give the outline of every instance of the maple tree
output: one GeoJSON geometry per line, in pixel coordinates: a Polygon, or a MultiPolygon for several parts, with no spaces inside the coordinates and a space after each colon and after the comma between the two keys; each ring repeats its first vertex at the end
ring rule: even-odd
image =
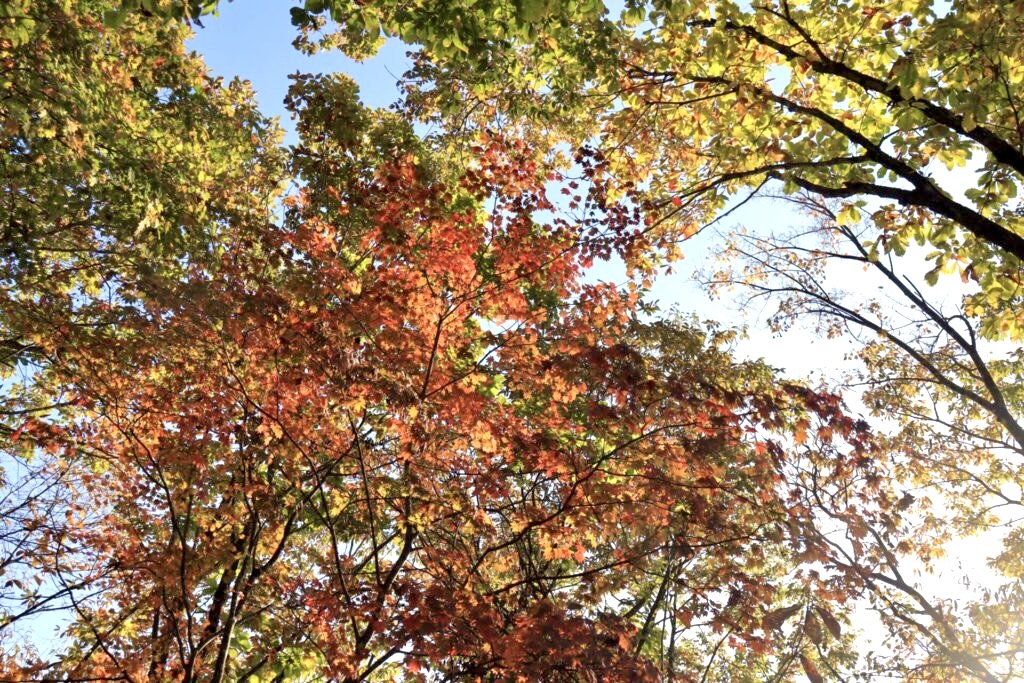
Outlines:
{"type": "MultiPolygon", "coordinates": [[[[947,536],[993,523],[973,505],[994,495],[1014,506],[1015,474],[1002,451],[1019,451],[1014,359],[990,358],[978,339],[1018,340],[1016,161],[1017,8],[959,3],[939,17],[924,3],[628,4],[617,22],[596,2],[309,3],[293,12],[304,50],[335,46],[365,57],[389,34],[423,45],[409,85],[408,113],[446,120],[447,138],[421,141],[403,116],[364,109],[346,77],[297,75],[288,99],[300,141],[285,151],[241,84],[220,85],[181,46],[186,29],[166,18],[194,20],[214,4],[82,2],[24,3],[4,14],[0,59],[32,65],[4,80],[6,243],[2,316],[9,368],[23,377],[5,387],[1,636],[14,645],[24,619],[53,610],[66,615],[66,633],[51,655],[11,646],[0,663],[5,678],[80,680],[826,680],[885,671],[920,680],[1009,680],[1019,667],[1019,637],[1002,623],[1016,614],[1015,585],[961,610],[908,580],[908,561],[929,562],[947,536]],[[822,220],[822,235],[845,238],[853,251],[813,249],[803,261],[777,242],[749,254],[758,277],[797,279],[782,315],[825,314],[869,327],[888,341],[863,350],[875,409],[903,416],[896,434],[873,439],[835,395],[782,380],[762,363],[734,361],[728,333],[687,321],[643,317],[642,287],[685,238],[728,211],[735,194],[772,184],[803,195],[822,220]],[[822,258],[854,259],[900,288],[899,258],[913,240],[932,247],[930,280],[959,268],[969,289],[961,317],[942,312],[913,286],[899,289],[946,341],[931,344],[922,324],[906,335],[870,308],[853,309],[818,288],[822,258]],[[849,620],[866,598],[895,638],[891,658],[861,659],[849,620]],[[965,164],[983,151],[978,188],[957,199],[931,177],[931,161],[965,164]],[[587,282],[587,266],[610,255],[625,261],[632,279],[622,287],[587,282]],[[899,488],[906,484],[948,497],[931,509],[899,488]],[[273,208],[288,180],[300,189],[273,208]],[[927,398],[943,408],[937,419],[922,411],[927,398]]],[[[1009,578],[1019,575],[1016,533],[998,563],[1009,578]]]]}
{"type": "Polygon", "coordinates": [[[909,678],[1010,680],[1020,668],[1021,634],[999,626],[1019,614],[1019,531],[1015,524],[1019,495],[1020,420],[1019,381],[1021,230],[1018,196],[1022,166],[1020,5],[1008,3],[906,1],[893,3],[809,1],[627,3],[618,17],[608,15],[602,3],[481,3],[455,1],[423,8],[399,3],[312,2],[294,15],[311,47],[337,45],[358,55],[373,49],[380,35],[394,35],[423,46],[408,83],[412,111],[450,122],[456,132],[521,120],[534,124],[533,139],[542,147],[558,141],[599,146],[601,161],[584,167],[604,180],[603,198],[627,197],[645,207],[650,233],[664,243],[689,237],[759,194],[782,193],[813,213],[816,228],[793,240],[761,231],[739,240],[726,257],[746,259],[725,278],[780,297],[779,326],[818,317],[831,335],[852,327],[880,335],[857,352],[864,369],[854,380],[874,414],[899,423],[887,445],[897,478],[890,490],[913,489],[900,500],[919,516],[916,526],[848,524],[831,482],[807,481],[808,502],[849,538],[831,547],[835,564],[872,594],[895,643],[890,661],[872,663],[909,678]],[[955,607],[953,597],[929,597],[905,565],[933,560],[945,540],[1002,527],[1004,550],[992,561],[1001,581],[955,607]],[[878,277],[906,313],[893,312],[891,301],[837,293],[835,264],[857,264],[878,277]],[[341,28],[318,37],[324,9],[341,28]],[[937,302],[951,290],[959,305],[947,308],[937,302]],[[931,262],[918,277],[913,255],[931,262]]]}
{"type": "Polygon", "coordinates": [[[808,552],[782,486],[784,453],[768,436],[810,419],[851,439],[836,455],[855,463],[867,447],[863,427],[842,415],[834,401],[793,385],[778,387],[762,365],[737,366],[712,342],[688,327],[632,323],[633,293],[580,280],[589,247],[570,224],[538,225],[531,216],[550,205],[529,153],[499,138],[481,141],[480,168],[452,179],[399,118],[359,107],[352,84],[341,77],[299,77],[289,99],[300,116],[292,172],[311,181],[289,201],[282,226],[237,224],[218,262],[192,263],[148,315],[122,320],[123,336],[69,347],[53,367],[82,412],[36,439],[77,465],[84,506],[70,509],[67,528],[42,531],[41,545],[65,548],[36,569],[66,587],[73,612],[68,647],[55,661],[17,662],[30,677],[214,680],[312,676],[348,680],[407,676],[636,680],[656,676],[652,653],[678,647],[669,667],[689,671],[704,659],[682,647],[691,625],[767,648],[761,617],[777,599],[771,580],[808,552]],[[667,612],[683,621],[666,641],[661,622],[667,612]]]}
{"type": "Polygon", "coordinates": [[[276,131],[254,107],[252,96],[241,83],[226,86],[209,78],[197,57],[187,55],[182,43],[186,30],[178,25],[136,17],[118,31],[107,30],[102,21],[106,3],[25,3],[6,4],[1,17],[0,56],[4,64],[2,118],[3,211],[0,310],[4,381],[3,432],[9,435],[23,413],[63,407],[59,392],[46,396],[45,368],[51,360],[82,337],[105,336],[122,316],[135,315],[166,282],[176,282],[186,263],[206,259],[219,248],[219,228],[226,222],[259,210],[280,179],[276,131]]]}
{"type": "MultiPolygon", "coordinates": [[[[12,256],[9,296],[38,297],[37,316],[6,314],[12,334],[33,335],[42,363],[23,384],[35,394],[5,434],[8,481],[3,635],[8,641],[2,668],[6,679],[232,680],[445,678],[634,680],[740,668],[739,659],[785,676],[815,669],[822,652],[848,651],[838,619],[844,596],[801,566],[816,561],[805,510],[787,492],[793,466],[826,457],[849,474],[871,469],[865,426],[843,415],[836,397],[778,381],[765,365],[734,362],[723,348],[729,337],[677,322],[641,323],[637,287],[588,284],[582,274],[590,261],[613,251],[631,259],[645,228],[612,206],[582,222],[536,217],[558,211],[547,195],[550,172],[515,135],[480,134],[468,169],[455,167],[419,140],[401,117],[360,107],[353,84],[343,77],[299,76],[289,96],[301,140],[289,152],[287,175],[301,182],[276,221],[271,201],[282,177],[252,172],[271,151],[252,144],[245,183],[224,188],[223,213],[167,217],[181,237],[137,262],[139,232],[99,211],[105,196],[69,182],[49,206],[84,204],[81,235],[46,229],[46,214],[32,218],[23,258],[52,259],[52,234],[89,256],[70,281],[20,279],[12,256]],[[16,630],[26,616],[59,609],[67,616],[65,635],[47,654],[20,647],[16,630]],[[832,636],[791,641],[784,657],[771,650],[795,590],[809,625],[823,618],[832,636]],[[86,286],[93,268],[115,268],[115,289],[104,299],[86,286]],[[63,325],[104,313],[104,325],[63,325]],[[56,396],[61,407],[48,410],[37,400],[56,396]],[[703,644],[718,641],[710,660],[703,644]]],[[[117,55],[171,25],[128,18],[120,29],[102,29],[92,4],[74,16],[50,5],[54,28],[118,32],[117,55]]],[[[160,113],[159,85],[138,82],[124,92],[160,113]]],[[[240,102],[233,101],[208,121],[234,135],[240,102]]],[[[274,134],[252,117],[246,140],[274,134]]],[[[129,193],[114,205],[127,215],[138,198],[129,193]]],[[[107,159],[114,175],[137,158],[107,159]]],[[[53,160],[53,173],[75,167],[75,158],[53,160]]],[[[19,131],[14,147],[37,144],[19,131]]]]}
{"type": "Polygon", "coordinates": [[[131,331],[119,322],[145,314],[163,289],[179,280],[187,265],[216,255],[224,223],[259,211],[281,180],[277,132],[254,107],[251,93],[240,82],[226,86],[208,77],[200,60],[183,49],[184,27],[164,21],[130,16],[117,32],[103,25],[109,2],[12,2],[0,7],[0,123],[0,176],[0,245],[0,376],[3,382],[0,417],[3,536],[0,620],[5,636],[36,615],[65,608],[76,583],[40,582],[40,558],[58,551],[45,537],[59,537],[69,524],[66,513],[91,504],[80,496],[80,473],[42,445],[54,432],[47,415],[73,420],[80,416],[60,374],[54,370],[68,350],[122,337],[131,331]]]}

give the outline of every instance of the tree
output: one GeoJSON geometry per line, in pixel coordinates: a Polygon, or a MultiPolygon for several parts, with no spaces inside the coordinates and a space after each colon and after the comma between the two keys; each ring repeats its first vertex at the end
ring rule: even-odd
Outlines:
{"type": "MultiPolygon", "coordinates": [[[[924,268],[902,272],[910,257],[872,256],[864,226],[837,225],[835,210],[817,198],[805,197],[802,204],[817,215],[817,224],[794,236],[738,237],[731,243],[729,268],[717,275],[715,286],[739,286],[754,298],[775,298],[778,308],[771,322],[778,331],[811,319],[831,338],[846,333],[858,337],[857,357],[863,366],[844,379],[876,418],[892,421],[885,450],[893,455],[898,479],[914,493],[905,492],[901,505],[914,511],[916,526],[898,535],[873,534],[849,524],[847,533],[859,539],[854,547],[833,543],[836,561],[871,577],[864,586],[886,605],[887,626],[908,644],[894,655],[900,659],[877,664],[902,670],[909,662],[943,671],[965,669],[980,680],[1011,680],[1020,668],[1021,633],[1006,626],[1020,610],[1017,580],[1020,551],[1016,529],[1020,505],[1018,464],[1020,457],[1019,348],[986,343],[980,329],[986,322],[964,312],[961,307],[932,301],[924,289],[924,268]],[[1002,550],[993,553],[991,578],[963,576],[966,587],[955,602],[925,589],[908,577],[917,562],[936,568],[948,563],[937,550],[950,540],[984,534],[993,548],[1002,541],[1002,550]],[[828,284],[840,267],[858,269],[859,291],[844,291],[828,284]]],[[[817,483],[808,487],[808,498],[831,520],[843,519],[817,483]]],[[[949,301],[957,290],[947,282],[943,296],[949,301]]]]}
{"type": "MultiPolygon", "coordinates": [[[[779,322],[823,314],[831,331],[852,325],[881,336],[861,350],[869,407],[900,422],[889,448],[902,485],[924,490],[943,501],[922,514],[923,528],[901,528],[881,519],[866,529],[845,522],[835,492],[816,479],[805,482],[809,504],[856,539],[829,551],[850,580],[874,592],[893,629],[905,643],[892,664],[905,675],[1007,680],[1019,668],[1020,636],[996,625],[1014,611],[1019,585],[1016,514],[992,517],[993,510],[1019,507],[1017,472],[1021,440],[1019,391],[1020,271],[1024,248],[1017,195],[1024,169],[1021,109],[1021,8],[1012,3],[854,3],[776,1],[755,3],[628,3],[617,22],[592,3],[443,3],[428,10],[386,1],[357,9],[347,2],[324,3],[349,42],[364,51],[381,32],[424,45],[410,81],[410,105],[417,114],[445,118],[458,130],[540,121],[534,140],[597,145],[601,157],[587,156],[584,170],[602,178],[600,200],[625,195],[644,206],[651,236],[665,246],[722,219],[744,196],[780,190],[812,209],[825,242],[758,235],[738,247],[752,267],[741,279],[754,277],[756,290],[784,295],[779,322]],[[1008,522],[1007,549],[994,561],[1007,580],[997,592],[958,612],[949,599],[926,597],[899,572],[908,555],[929,558],[942,538],[1008,522]],[[828,262],[857,263],[874,272],[909,309],[909,320],[894,319],[887,303],[839,298],[830,283],[828,262]],[[964,282],[957,308],[944,310],[924,284],[935,285],[943,274],[959,274],[964,282]],[[916,242],[932,265],[919,285],[906,279],[904,255],[916,242]],[[937,166],[962,170],[944,181],[937,166]],[[1005,353],[994,342],[1012,345],[1005,353]]],[[[304,30],[317,29],[316,4],[295,15],[304,30]]],[[[898,496],[895,500],[924,511],[923,501],[898,496]]]]}
{"type": "MultiPolygon", "coordinates": [[[[1016,607],[989,601],[961,614],[906,580],[906,561],[936,553],[938,516],[922,518],[908,484],[1013,497],[1012,474],[991,448],[965,468],[955,458],[980,444],[1013,447],[1015,365],[979,360],[977,338],[1016,338],[1017,217],[1005,201],[1016,189],[1016,8],[959,4],[938,18],[921,5],[638,5],[613,23],[596,3],[445,3],[430,5],[312,3],[293,13],[305,49],[336,45],[365,56],[385,33],[424,45],[410,88],[409,112],[453,121],[447,140],[421,142],[403,117],[363,109],[345,78],[298,76],[289,98],[301,139],[283,167],[272,133],[239,86],[222,89],[181,53],[182,28],[157,16],[197,17],[204,7],[166,3],[35,5],[7,13],[3,58],[32,61],[5,102],[7,200],[25,239],[11,239],[4,324],[18,363],[37,367],[9,397],[7,453],[24,467],[5,482],[12,533],[3,536],[3,571],[36,572],[37,589],[13,575],[4,589],[5,629],[25,616],[60,607],[70,615],[66,641],[48,661],[14,649],[2,663],[10,678],[234,680],[290,679],[819,680],[866,674],[845,620],[865,595],[898,639],[893,670],[910,678],[1007,680],[1018,667],[1016,636],[995,628],[1016,607]],[[846,203],[815,206],[854,251],[825,253],[873,267],[898,288],[903,281],[886,262],[914,240],[934,246],[935,276],[961,262],[970,292],[961,327],[912,286],[900,290],[954,345],[930,345],[819,292],[814,260],[764,266],[797,282],[795,304],[868,326],[896,345],[865,350],[879,405],[906,412],[903,432],[880,442],[845,414],[838,396],[782,380],[761,363],[736,363],[727,352],[728,335],[677,321],[642,321],[641,286],[681,240],[722,215],[737,192],[773,184],[846,203]],[[965,164],[973,149],[987,154],[977,191],[957,200],[929,176],[931,159],[965,164]],[[589,284],[581,275],[594,258],[623,258],[637,279],[624,288],[589,284]],[[922,380],[939,384],[942,429],[920,430],[922,380]],[[861,196],[875,197],[868,237],[851,229],[861,196]],[[288,179],[300,187],[275,220],[272,200],[288,179]],[[909,356],[925,373],[892,377],[909,356]],[[926,443],[946,448],[929,461],[914,452],[926,443]],[[322,36],[324,11],[341,25],[322,36]]],[[[1012,577],[1018,564],[1012,543],[1001,564],[1012,577]]],[[[953,521],[973,529],[963,506],[950,508],[953,521]]]]}
{"type": "MultiPolygon", "coordinates": [[[[300,136],[285,175],[302,181],[275,224],[269,204],[279,180],[260,160],[277,154],[254,143],[249,161],[229,167],[258,183],[223,187],[224,213],[169,216],[166,229],[181,232],[146,271],[124,246],[143,237],[99,212],[104,195],[68,183],[46,216],[71,214],[77,203],[90,230],[58,237],[93,257],[80,268],[116,267],[115,288],[104,302],[77,280],[61,299],[53,281],[12,277],[10,296],[37,297],[64,318],[7,317],[53,348],[25,387],[61,399],[61,410],[12,413],[7,453],[35,467],[39,477],[6,482],[16,534],[2,539],[39,582],[34,589],[9,572],[5,629],[29,612],[60,607],[68,614],[67,633],[48,658],[10,647],[3,661],[4,678],[82,680],[486,679],[643,680],[659,676],[726,678],[744,661],[786,678],[849,655],[837,618],[844,596],[806,566],[818,560],[805,509],[790,498],[789,476],[820,458],[848,474],[869,470],[866,427],[844,415],[836,397],[780,381],[761,363],[736,364],[724,349],[729,337],[677,322],[640,323],[637,287],[587,284],[581,275],[592,258],[638,249],[645,228],[612,202],[584,222],[537,218],[557,211],[548,196],[550,173],[513,131],[478,135],[469,163],[460,168],[433,152],[400,116],[364,109],[345,78],[299,76],[289,96],[300,136]],[[832,637],[789,637],[784,654],[771,649],[798,594],[805,628],[824,618],[832,637]],[[102,327],[61,333],[59,346],[42,335],[70,316],[108,313],[102,327]]],[[[128,18],[115,43],[121,57],[173,26],[128,18]]],[[[209,122],[211,153],[238,133],[232,105],[209,122]]],[[[52,258],[46,221],[37,217],[23,251],[33,259],[52,258]]],[[[139,155],[106,158],[112,176],[128,176],[139,155]]],[[[128,215],[135,194],[108,199],[128,215]]],[[[76,17],[99,33],[98,10],[76,17]]],[[[67,16],[51,6],[54,27],[69,27],[67,16]]],[[[153,97],[141,84],[123,96],[153,97]]],[[[77,162],[53,159],[55,175],[77,162]]]]}
{"type": "Polygon", "coordinates": [[[1024,241],[1017,235],[1019,219],[1008,201],[1015,196],[1018,175],[1024,171],[1019,120],[1019,9],[1011,3],[955,3],[945,13],[923,0],[877,6],[867,3],[767,1],[745,9],[733,2],[627,4],[620,21],[613,22],[599,3],[523,3],[512,8],[500,3],[440,3],[427,10],[385,1],[363,8],[341,1],[311,4],[293,15],[306,34],[324,25],[315,12],[329,11],[343,35],[329,34],[319,42],[366,54],[382,33],[424,45],[419,74],[431,85],[433,110],[450,114],[463,96],[482,122],[497,110],[502,116],[528,109],[559,121],[576,142],[600,134],[611,173],[619,173],[621,185],[649,182],[650,209],[663,209],[684,224],[715,216],[733,193],[778,179],[788,191],[803,189],[828,198],[874,198],[892,204],[898,217],[879,218],[890,239],[905,244],[918,237],[936,245],[938,265],[977,250],[977,267],[996,276],[1024,256],[1024,241]],[[962,200],[936,183],[930,163],[963,167],[977,151],[978,187],[962,200]],[[537,98],[543,103],[529,108],[522,98],[537,98]],[[473,102],[497,104],[499,108],[473,107],[473,102]],[[566,108],[584,107],[586,115],[566,108]]]}
{"type": "MultiPolygon", "coordinates": [[[[0,55],[7,67],[3,87],[3,163],[2,294],[0,301],[5,381],[15,373],[38,372],[66,345],[75,345],[80,336],[102,335],[123,315],[136,315],[167,280],[176,281],[187,264],[211,257],[220,246],[218,234],[225,222],[263,211],[280,178],[276,130],[256,111],[249,91],[240,83],[226,87],[208,78],[199,60],[186,54],[182,42],[186,30],[176,24],[134,17],[116,31],[102,26],[104,3],[23,3],[4,8],[0,55]]],[[[30,396],[46,383],[35,373],[20,394],[16,383],[6,394],[4,434],[24,411],[60,408],[60,397],[30,396]]]]}
{"type": "Polygon", "coordinates": [[[4,66],[0,89],[0,177],[0,337],[3,389],[0,401],[0,478],[4,524],[0,597],[0,632],[5,638],[36,614],[66,609],[73,591],[83,589],[75,582],[40,583],[40,564],[60,551],[57,539],[67,536],[71,519],[95,503],[81,498],[83,472],[58,459],[56,421],[82,419],[61,370],[66,354],[123,337],[132,330],[124,321],[152,315],[153,302],[191,266],[217,257],[226,223],[270,217],[266,207],[281,178],[276,129],[255,109],[251,92],[239,82],[226,86],[208,77],[199,59],[186,53],[182,41],[188,31],[175,23],[132,15],[117,30],[103,26],[103,17],[114,5],[84,0],[80,2],[7,2],[0,12],[0,61],[4,66]]]}

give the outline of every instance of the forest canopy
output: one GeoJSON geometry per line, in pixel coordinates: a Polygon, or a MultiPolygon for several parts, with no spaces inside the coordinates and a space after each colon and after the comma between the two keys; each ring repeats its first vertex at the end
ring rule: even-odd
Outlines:
{"type": "Polygon", "coordinates": [[[369,109],[346,74],[295,74],[285,102],[298,137],[289,145],[245,83],[214,78],[184,42],[217,3],[167,0],[12,0],[0,12],[0,681],[130,681],[1013,681],[1024,675],[1022,297],[1024,7],[1014,2],[847,1],[628,2],[612,10],[597,0],[448,0],[430,3],[312,0],[292,10],[297,49],[370,57],[387,38],[405,41],[414,57],[393,110],[369,109]],[[696,234],[724,224],[748,201],[793,206],[719,235],[720,264],[705,275],[709,289],[769,303],[768,329],[851,339],[851,370],[818,385],[733,353],[736,331],[652,306],[644,294],[696,234]],[[949,549],[978,536],[991,548],[988,577],[959,577],[949,549]],[[625,282],[597,281],[594,263],[624,263],[625,282]]]}

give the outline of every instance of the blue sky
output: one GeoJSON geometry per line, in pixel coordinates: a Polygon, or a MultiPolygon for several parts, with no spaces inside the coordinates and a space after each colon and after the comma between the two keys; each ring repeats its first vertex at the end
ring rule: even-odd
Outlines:
{"type": "Polygon", "coordinates": [[[363,63],[356,62],[335,51],[325,51],[312,56],[303,55],[291,46],[297,32],[291,25],[289,10],[292,3],[267,0],[221,3],[218,16],[203,18],[204,28],[195,27],[195,36],[188,45],[203,56],[211,71],[228,79],[236,76],[251,82],[258,95],[259,106],[265,113],[280,116],[282,125],[292,131],[283,104],[289,85],[288,75],[298,72],[313,73],[345,72],[360,84],[361,98],[365,104],[376,107],[386,107],[397,99],[396,79],[410,66],[406,54],[408,47],[396,40],[388,42],[376,57],[363,63]]]}

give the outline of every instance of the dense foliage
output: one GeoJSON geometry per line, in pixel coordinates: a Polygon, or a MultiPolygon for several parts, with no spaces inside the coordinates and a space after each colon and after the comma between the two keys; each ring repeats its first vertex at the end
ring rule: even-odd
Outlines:
{"type": "Polygon", "coordinates": [[[213,80],[181,41],[210,3],[28,0],[0,7],[2,159],[0,317],[5,375],[0,413],[0,678],[7,680],[476,680],[627,681],[1012,680],[1022,667],[1020,483],[1020,232],[1022,11],[1015,3],[712,2],[628,3],[617,18],[596,1],[309,2],[293,11],[301,48],[370,56],[387,35],[420,45],[402,113],[367,110],[344,75],[295,75],[288,99],[299,141],[286,149],[244,85],[213,80]],[[730,354],[731,332],[649,309],[643,290],[689,238],[753,192],[788,195],[814,219],[800,236],[758,229],[732,237],[718,285],[739,284],[778,301],[778,329],[810,318],[830,335],[861,327],[874,335],[860,349],[859,398],[880,420],[873,435],[832,390],[814,389],[730,354]],[[944,543],[982,531],[1004,541],[989,581],[976,594],[935,593],[914,572],[941,568],[944,543]],[[862,266],[903,300],[905,317],[861,291],[838,292],[833,262],[862,266]],[[586,273],[596,259],[624,261],[627,283],[594,283],[586,273]],[[978,183],[962,193],[942,185],[935,164],[966,167],[978,183]],[[439,121],[442,133],[425,141],[412,132],[414,119],[439,121]],[[948,310],[925,284],[952,287],[957,306],[948,310]],[[929,260],[918,286],[911,261],[929,260]]]}

